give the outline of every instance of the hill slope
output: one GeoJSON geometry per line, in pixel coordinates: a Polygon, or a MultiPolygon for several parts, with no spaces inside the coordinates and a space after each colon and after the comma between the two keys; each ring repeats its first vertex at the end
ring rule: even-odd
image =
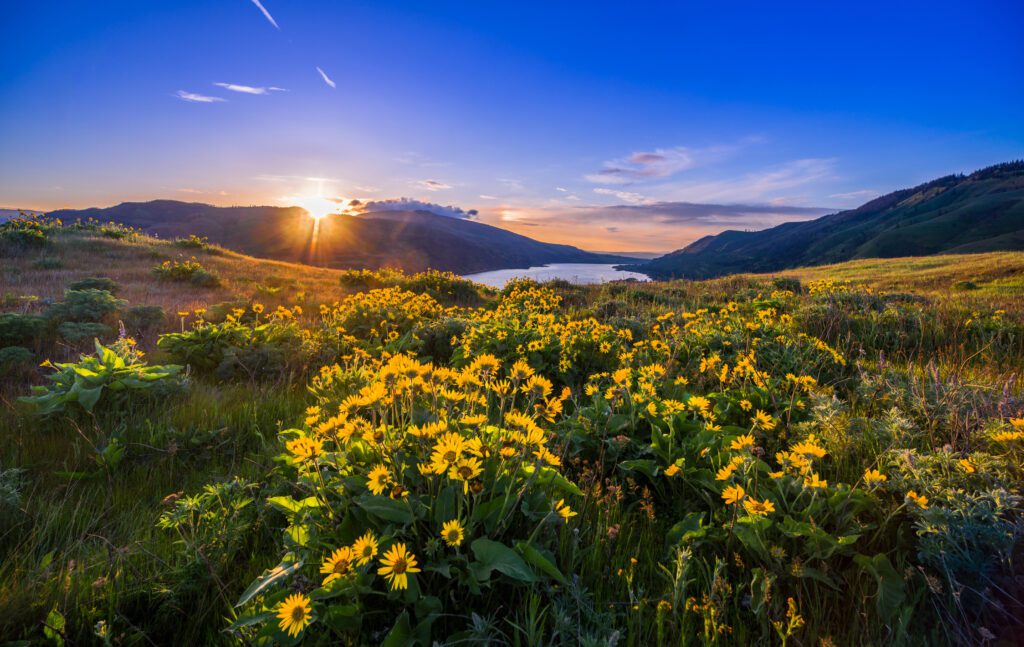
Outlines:
{"type": "Polygon", "coordinates": [[[631,268],[658,278],[680,277],[705,278],[740,272],[766,272],[859,259],[1024,249],[1024,162],[1015,162],[989,167],[967,176],[951,175],[908,189],[897,191],[873,200],[858,208],[799,223],[788,223],[758,232],[727,231],[700,239],[680,250],[631,268]]]}
{"type": "Polygon", "coordinates": [[[613,263],[630,261],[626,257],[590,253],[571,246],[545,243],[486,224],[437,215],[426,211],[380,211],[358,216],[331,216],[322,220],[318,232],[306,211],[298,207],[224,207],[167,200],[156,200],[142,203],[123,203],[113,207],[54,211],[50,215],[66,221],[90,217],[105,221],[110,220],[141,229],[146,233],[164,238],[184,237],[191,234],[208,237],[212,242],[250,255],[278,260],[302,262],[336,268],[361,268],[398,267],[408,271],[420,271],[431,268],[463,274],[498,269],[526,267],[551,263],[613,263]]]}

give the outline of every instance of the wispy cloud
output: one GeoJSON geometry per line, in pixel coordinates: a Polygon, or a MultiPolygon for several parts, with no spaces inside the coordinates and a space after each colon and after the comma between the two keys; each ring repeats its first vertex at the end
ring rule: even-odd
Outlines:
{"type": "Polygon", "coordinates": [[[356,185],[352,186],[353,190],[365,193],[376,193],[380,191],[380,187],[365,185],[356,185]]]}
{"type": "Polygon", "coordinates": [[[831,194],[828,197],[843,201],[864,200],[880,195],[879,191],[872,189],[866,189],[851,192],[831,194]]]}
{"type": "Polygon", "coordinates": [[[328,86],[332,88],[336,88],[336,83],[324,72],[325,71],[318,66],[317,65],[316,69],[324,81],[328,86]]]}
{"type": "Polygon", "coordinates": [[[735,178],[702,182],[679,184],[664,187],[666,195],[658,196],[673,200],[700,202],[760,202],[778,200],[793,202],[788,193],[783,193],[834,177],[835,159],[807,158],[790,161],[783,164],[745,174],[735,178]]]}
{"type": "Polygon", "coordinates": [[[271,92],[286,92],[286,89],[273,86],[267,87],[255,86],[251,86],[229,83],[217,82],[212,85],[226,89],[233,92],[256,95],[265,95],[271,92]]]}
{"type": "Polygon", "coordinates": [[[485,194],[481,194],[478,196],[480,199],[487,200],[496,200],[499,198],[496,196],[485,194]]]}
{"type": "Polygon", "coordinates": [[[269,12],[259,0],[252,0],[253,4],[261,11],[266,18],[276,29],[281,30],[277,22],[269,12]]]}
{"type": "Polygon", "coordinates": [[[679,146],[670,148],[658,148],[651,151],[636,151],[626,157],[606,161],[598,172],[585,175],[585,179],[591,182],[601,184],[629,184],[637,182],[666,179],[683,171],[708,164],[726,157],[738,149],[738,145],[719,145],[703,148],[692,148],[679,146]]]}
{"type": "Polygon", "coordinates": [[[429,191],[435,191],[451,189],[452,186],[443,182],[431,179],[424,180],[414,181],[414,185],[429,191]]]}
{"type": "Polygon", "coordinates": [[[638,193],[604,188],[596,188],[592,190],[598,194],[612,196],[631,204],[646,204],[652,202],[652,200],[638,193]]]}
{"type": "Polygon", "coordinates": [[[179,90],[175,96],[183,101],[199,103],[214,103],[227,101],[226,99],[219,97],[203,95],[182,90],[179,90]]]}

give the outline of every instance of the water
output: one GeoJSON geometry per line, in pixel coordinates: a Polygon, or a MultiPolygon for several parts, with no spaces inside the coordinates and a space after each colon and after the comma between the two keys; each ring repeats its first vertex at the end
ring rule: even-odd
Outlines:
{"type": "Polygon", "coordinates": [[[556,279],[563,279],[575,284],[589,284],[602,283],[615,280],[634,279],[647,282],[650,278],[640,273],[615,269],[614,264],[595,264],[563,263],[532,267],[524,269],[505,269],[465,275],[467,279],[490,286],[500,288],[513,278],[527,277],[541,282],[556,279]]]}

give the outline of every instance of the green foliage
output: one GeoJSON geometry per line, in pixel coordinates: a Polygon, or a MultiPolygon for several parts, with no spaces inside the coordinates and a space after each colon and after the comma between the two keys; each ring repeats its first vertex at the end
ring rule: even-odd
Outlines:
{"type": "Polygon", "coordinates": [[[24,470],[13,468],[6,469],[0,468],[0,549],[14,538],[14,533],[24,518],[22,507],[23,496],[21,491],[24,484],[24,470]]]}
{"type": "Polygon", "coordinates": [[[188,282],[198,287],[216,287],[221,284],[219,276],[215,273],[206,269],[194,259],[183,261],[165,261],[160,265],[153,268],[153,274],[162,280],[182,282],[188,282]]]}
{"type": "Polygon", "coordinates": [[[105,324],[92,322],[63,322],[57,328],[57,333],[59,337],[72,345],[78,345],[96,338],[106,338],[113,334],[113,329],[109,326],[105,324]]]}
{"type": "Polygon", "coordinates": [[[23,216],[0,223],[0,244],[6,243],[14,247],[23,249],[40,248],[46,245],[48,241],[48,232],[51,227],[50,223],[36,217],[23,216]]]}
{"type": "Polygon", "coordinates": [[[142,305],[140,306],[133,306],[125,310],[122,315],[122,320],[126,329],[131,332],[139,332],[153,330],[163,325],[166,319],[166,314],[164,310],[161,306],[151,305],[142,305]]]}
{"type": "Polygon", "coordinates": [[[32,367],[35,361],[35,356],[29,349],[18,346],[8,346],[6,347],[0,347],[0,377],[12,377],[17,374],[23,372],[32,367]]]}
{"type": "Polygon", "coordinates": [[[112,294],[116,294],[118,290],[118,284],[113,280],[106,277],[89,277],[75,281],[68,285],[68,290],[86,290],[90,289],[107,291],[112,294]]]}
{"type": "Polygon", "coordinates": [[[63,301],[54,304],[46,310],[45,315],[48,319],[59,322],[99,322],[126,306],[128,301],[117,298],[108,291],[96,289],[86,289],[78,290],[70,289],[65,291],[63,301]]]}
{"type": "Polygon", "coordinates": [[[78,362],[54,364],[46,363],[56,371],[48,376],[51,385],[32,388],[33,395],[19,399],[32,406],[37,414],[44,416],[62,412],[69,408],[73,411],[123,413],[125,408],[140,401],[157,399],[181,392],[185,384],[179,375],[182,367],[173,365],[147,366],[129,346],[123,342],[117,350],[105,347],[97,341],[95,345],[95,355],[82,356],[78,362]]]}
{"type": "Polygon", "coordinates": [[[45,333],[46,329],[46,321],[42,316],[12,313],[0,313],[0,347],[9,346],[34,346],[45,333]]]}
{"type": "Polygon", "coordinates": [[[63,261],[58,257],[48,256],[44,256],[33,262],[32,267],[36,269],[49,270],[60,269],[64,267],[63,261]]]}

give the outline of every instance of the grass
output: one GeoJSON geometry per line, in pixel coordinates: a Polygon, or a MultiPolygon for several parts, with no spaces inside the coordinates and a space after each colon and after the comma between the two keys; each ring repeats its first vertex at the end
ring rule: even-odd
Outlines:
{"type": "MultiPolygon", "coordinates": [[[[55,230],[44,248],[13,251],[2,269],[5,291],[39,301],[8,300],[7,311],[41,311],[45,300],[60,300],[70,283],[92,276],[111,277],[129,305],[160,305],[169,313],[162,327],[140,342],[153,365],[176,360],[155,345],[157,333],[180,332],[185,346],[216,329],[268,330],[254,346],[220,348],[247,361],[284,361],[297,370],[190,374],[182,395],[41,417],[17,400],[46,370],[21,372],[0,390],[0,472],[22,470],[16,507],[6,506],[0,478],[0,530],[0,637],[40,643],[187,644],[287,641],[273,616],[286,594],[310,595],[317,616],[301,636],[309,643],[377,644],[382,641],[511,644],[977,644],[1012,639],[1020,631],[1024,456],[1015,441],[998,441],[1024,413],[1024,317],[1019,300],[1021,253],[858,261],[762,276],[641,284],[519,286],[500,295],[482,288],[472,299],[442,276],[417,282],[389,273],[366,275],[259,260],[196,243],[187,246],[140,236],[112,239],[91,231],[55,230]],[[525,360],[538,379],[500,404],[535,420],[551,473],[543,487],[526,471],[501,472],[485,454],[477,495],[448,471],[428,478],[401,462],[430,463],[433,445],[407,432],[411,425],[446,419],[462,438],[494,443],[490,430],[512,425],[496,411],[500,386],[474,385],[473,371],[493,370],[513,381],[518,359],[525,360]],[[423,566],[406,591],[393,589],[369,566],[325,589],[318,569],[325,555],[370,531],[381,540],[381,551],[403,541],[423,566]],[[155,278],[153,266],[193,257],[221,281],[215,288],[155,278]],[[296,559],[306,565],[235,606],[265,570],[296,559]],[[725,486],[744,486],[746,501],[773,502],[775,510],[763,517],[722,501],[725,486]],[[435,374],[446,386],[439,404],[393,376],[435,374]],[[444,546],[436,536],[454,504],[468,536],[460,547],[444,546]],[[363,292],[380,284],[451,295],[450,303],[398,298],[399,291],[363,292]],[[242,303],[242,312],[221,323],[191,314],[223,302],[242,303]],[[784,467],[777,455],[799,450],[824,453],[804,467],[784,467]],[[367,491],[370,472],[384,464],[391,480],[378,498],[367,491]],[[372,420],[352,444],[331,430],[372,420]],[[753,349],[762,378],[742,376],[743,355],[753,349]],[[284,346],[303,358],[278,358],[272,345],[281,336],[302,344],[284,346]],[[497,523],[484,501],[515,503],[497,523]],[[770,427],[752,423],[741,402],[768,415],[770,427]],[[393,402],[372,393],[378,383],[399,391],[393,402]],[[879,469],[888,480],[868,486],[864,470],[879,469]],[[821,491],[804,483],[811,471],[829,482],[821,491]],[[734,458],[740,463],[724,481],[715,478],[734,458]],[[687,402],[694,396],[710,398],[707,411],[687,402]],[[909,492],[930,497],[927,506],[915,504],[909,492]],[[340,409],[352,412],[345,422],[330,419],[340,409]],[[301,302],[302,313],[273,313],[301,302]],[[739,377],[721,379],[722,362],[739,377]],[[409,501],[411,516],[394,504],[409,501]]],[[[73,351],[50,345],[45,356],[67,358],[73,351]]]]}

